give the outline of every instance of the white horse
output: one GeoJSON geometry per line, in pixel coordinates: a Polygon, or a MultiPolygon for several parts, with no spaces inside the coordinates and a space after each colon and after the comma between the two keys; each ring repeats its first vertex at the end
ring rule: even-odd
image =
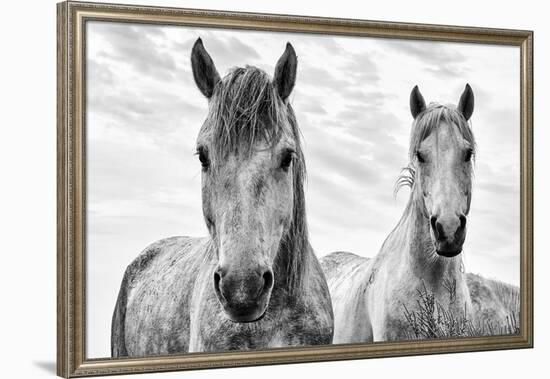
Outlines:
{"type": "Polygon", "coordinates": [[[112,321],[111,349],[113,357],[208,351],[243,350],[285,346],[331,344],[333,332],[333,317],[329,292],[324,274],[308,240],[303,183],[305,179],[305,164],[298,125],[288,98],[295,84],[297,60],[293,47],[289,44],[277,63],[273,80],[263,71],[255,67],[234,68],[223,80],[219,75],[210,56],[199,38],[192,49],[191,59],[195,83],[209,102],[209,112],[197,139],[197,153],[202,169],[202,208],[209,235],[203,238],[175,237],[154,242],[128,266],[122,282],[112,321]]]}
{"type": "MultiPolygon", "coordinates": [[[[409,165],[397,182],[397,187],[407,185],[411,187],[410,198],[400,221],[384,242],[380,252],[373,259],[363,258],[350,253],[338,252],[326,256],[321,262],[329,284],[335,317],[335,328],[334,343],[347,343],[409,339],[411,335],[410,324],[405,314],[415,312],[419,294],[433,296],[433,302],[450,314],[471,320],[473,306],[467,282],[474,283],[473,276],[468,280],[463,268],[461,253],[466,235],[466,227],[472,191],[472,161],[476,147],[473,133],[468,123],[474,108],[474,94],[467,84],[457,107],[437,104],[427,106],[417,86],[411,91],[410,108],[414,121],[410,138],[409,165]]],[[[474,310],[479,311],[484,305],[476,298],[474,310]]],[[[484,315],[497,314],[486,309],[484,315]]],[[[478,282],[478,288],[488,287],[478,282]]]]}

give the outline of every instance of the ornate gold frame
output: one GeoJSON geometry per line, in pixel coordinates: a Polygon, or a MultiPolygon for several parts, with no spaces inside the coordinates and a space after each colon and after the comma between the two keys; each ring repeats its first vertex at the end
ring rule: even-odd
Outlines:
{"type": "Polygon", "coordinates": [[[57,79],[58,83],[57,118],[57,239],[58,243],[57,270],[57,375],[69,377],[240,366],[411,355],[533,347],[533,31],[528,31],[370,21],[187,9],[134,6],[75,2],[58,3],[57,39],[58,49],[57,79]],[[125,22],[204,26],[210,27],[348,35],[508,45],[520,47],[521,121],[521,335],[384,343],[337,345],[318,347],[285,348],[257,351],[213,353],[199,353],[142,358],[112,359],[86,359],[85,354],[85,237],[85,140],[84,109],[85,89],[83,52],[86,20],[109,20],[125,22]]]}

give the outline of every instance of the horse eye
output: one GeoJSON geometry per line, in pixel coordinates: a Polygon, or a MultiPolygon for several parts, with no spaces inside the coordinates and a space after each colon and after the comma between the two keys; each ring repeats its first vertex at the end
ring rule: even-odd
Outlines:
{"type": "Polygon", "coordinates": [[[289,168],[293,160],[294,156],[294,152],[289,150],[290,151],[286,151],[281,162],[280,166],[283,170],[287,171],[289,168]]]}
{"type": "Polygon", "coordinates": [[[421,163],[424,163],[425,161],[424,157],[422,155],[419,151],[416,151],[416,156],[417,160],[421,163]]]}
{"type": "Polygon", "coordinates": [[[208,157],[207,151],[203,148],[199,148],[198,150],[197,148],[197,155],[199,156],[199,160],[201,164],[203,171],[206,171],[208,168],[210,164],[208,157]]]}
{"type": "Polygon", "coordinates": [[[468,149],[466,153],[465,160],[466,162],[470,162],[471,159],[473,155],[473,151],[472,149],[468,149]]]}

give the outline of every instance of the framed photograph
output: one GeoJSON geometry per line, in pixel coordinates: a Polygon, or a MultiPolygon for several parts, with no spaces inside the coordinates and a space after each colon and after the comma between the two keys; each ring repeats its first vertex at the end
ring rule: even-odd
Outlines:
{"type": "Polygon", "coordinates": [[[533,35],[532,31],[402,23],[75,2],[58,3],[58,376],[69,377],[520,348],[533,347],[533,110],[533,35]]]}

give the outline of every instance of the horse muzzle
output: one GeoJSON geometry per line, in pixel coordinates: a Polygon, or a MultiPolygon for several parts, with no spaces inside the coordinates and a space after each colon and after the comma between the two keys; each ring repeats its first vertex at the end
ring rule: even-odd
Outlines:
{"type": "Polygon", "coordinates": [[[260,320],[264,315],[268,306],[274,282],[273,271],[268,268],[252,270],[235,270],[229,271],[218,267],[214,273],[214,287],[216,295],[224,311],[230,320],[241,323],[252,322],[260,320]]]}
{"type": "Polygon", "coordinates": [[[465,215],[459,214],[461,215],[446,215],[438,217],[433,215],[430,219],[431,233],[435,249],[438,255],[449,258],[455,257],[462,252],[466,234],[466,224],[467,220],[465,215]]]}

